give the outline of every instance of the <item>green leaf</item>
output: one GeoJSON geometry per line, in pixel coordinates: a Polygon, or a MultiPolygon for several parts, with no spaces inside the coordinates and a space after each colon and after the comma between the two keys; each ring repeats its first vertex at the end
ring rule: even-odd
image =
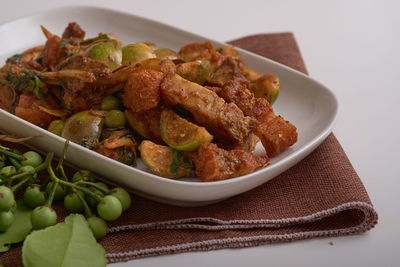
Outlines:
{"type": "Polygon", "coordinates": [[[23,263],[25,267],[40,267],[44,266],[63,267],[85,267],[90,266],[94,267],[101,266],[106,266],[107,263],[104,249],[101,245],[97,243],[89,227],[87,222],[83,216],[79,214],[72,214],[65,218],[64,222],[55,225],[44,229],[32,232],[25,240],[22,250],[23,263]]]}
{"type": "Polygon", "coordinates": [[[16,63],[20,62],[21,58],[22,58],[23,54],[16,54],[10,57],[6,60],[6,63],[16,63]]]}
{"type": "Polygon", "coordinates": [[[30,232],[32,228],[30,217],[32,210],[25,206],[22,200],[17,200],[17,208],[14,212],[15,218],[14,222],[6,232],[0,234],[0,252],[4,252],[9,250],[11,244],[22,242],[25,238],[30,232]]]}

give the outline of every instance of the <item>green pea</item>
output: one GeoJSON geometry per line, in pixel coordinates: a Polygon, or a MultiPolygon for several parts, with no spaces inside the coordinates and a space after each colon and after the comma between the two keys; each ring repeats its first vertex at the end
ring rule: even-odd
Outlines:
{"type": "Polygon", "coordinates": [[[56,135],[61,136],[62,130],[64,126],[64,121],[60,120],[53,120],[50,124],[48,128],[48,132],[49,131],[56,135]]]}
{"type": "Polygon", "coordinates": [[[101,109],[104,110],[108,111],[111,110],[117,110],[122,108],[122,104],[120,99],[117,97],[113,95],[105,96],[101,103],[101,109]]]}
{"type": "Polygon", "coordinates": [[[123,112],[119,110],[112,110],[108,112],[105,118],[105,123],[106,127],[111,128],[116,128],[125,126],[126,120],[125,116],[123,112]]]}

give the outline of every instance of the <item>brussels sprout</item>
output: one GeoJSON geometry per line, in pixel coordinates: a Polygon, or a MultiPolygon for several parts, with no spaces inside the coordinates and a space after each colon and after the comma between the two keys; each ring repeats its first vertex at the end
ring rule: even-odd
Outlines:
{"type": "Polygon", "coordinates": [[[84,111],[77,113],[67,119],[61,134],[61,136],[71,141],[82,145],[86,147],[91,148],[98,139],[101,133],[104,123],[104,119],[100,117],[92,115],[90,111],[84,111]]]}
{"type": "Polygon", "coordinates": [[[145,138],[150,139],[150,134],[148,130],[147,124],[143,121],[143,117],[139,115],[141,114],[139,113],[133,112],[130,110],[125,110],[125,115],[131,127],[141,136],[145,138]]]}
{"type": "Polygon", "coordinates": [[[202,85],[207,79],[209,75],[211,69],[211,65],[209,61],[205,60],[197,60],[195,61],[179,64],[176,69],[176,73],[182,77],[188,80],[196,83],[202,85]]]}
{"type": "Polygon", "coordinates": [[[139,149],[141,153],[141,158],[144,163],[151,172],[158,175],[169,178],[178,178],[193,175],[193,169],[191,168],[178,167],[173,173],[170,167],[175,163],[174,156],[174,150],[167,146],[158,145],[148,140],[145,140],[140,144],[139,149]]]}
{"type": "Polygon", "coordinates": [[[85,56],[96,60],[100,60],[106,62],[111,70],[113,70],[121,66],[122,57],[122,53],[120,45],[116,42],[111,40],[106,42],[96,43],[89,47],[85,52],[85,56]]]}
{"type": "Polygon", "coordinates": [[[153,58],[157,57],[156,56],[153,50],[147,45],[143,43],[131,43],[133,44],[129,44],[122,48],[122,64],[125,65],[133,65],[142,61],[146,59],[153,58]]]}
{"type": "Polygon", "coordinates": [[[249,81],[253,82],[260,78],[261,76],[261,74],[260,74],[254,70],[242,64],[240,67],[241,72],[249,81]]]}
{"type": "Polygon", "coordinates": [[[169,109],[165,109],[161,114],[160,122],[161,134],[163,141],[171,147],[177,150],[184,151],[196,151],[201,144],[212,142],[213,136],[203,127],[198,126],[180,117],[176,113],[169,109]]]}
{"type": "Polygon", "coordinates": [[[48,131],[49,131],[55,134],[60,136],[63,128],[64,126],[64,121],[60,120],[56,119],[58,120],[53,120],[48,127],[48,131]]]}
{"type": "Polygon", "coordinates": [[[232,46],[228,45],[226,46],[222,46],[217,49],[218,52],[226,56],[230,55],[231,56],[237,56],[239,55],[237,50],[232,46]]]}
{"type": "Polygon", "coordinates": [[[180,58],[179,54],[172,50],[167,48],[157,48],[159,49],[155,49],[154,52],[157,58],[162,59],[168,59],[174,61],[184,61],[180,58]]]}
{"type": "Polygon", "coordinates": [[[274,75],[272,74],[265,74],[254,82],[250,87],[250,90],[254,93],[255,97],[260,98],[265,98],[271,105],[274,103],[278,96],[280,91],[280,82],[278,78],[274,75]]]}

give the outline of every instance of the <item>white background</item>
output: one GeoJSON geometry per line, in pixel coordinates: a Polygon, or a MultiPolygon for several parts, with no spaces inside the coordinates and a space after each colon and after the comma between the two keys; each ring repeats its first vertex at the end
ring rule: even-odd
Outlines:
{"type": "Polygon", "coordinates": [[[48,8],[77,4],[107,7],[146,17],[217,40],[226,41],[256,33],[290,31],[294,33],[311,76],[325,84],[334,91],[339,101],[339,115],[334,132],[362,180],[379,214],[379,222],[375,229],[363,235],[336,238],[316,239],[242,249],[187,253],[142,259],[111,266],[231,266],[289,266],[293,265],[308,266],[399,266],[400,213],[398,193],[400,189],[400,163],[399,148],[400,114],[397,104],[400,100],[400,1],[295,1],[283,0],[255,1],[251,0],[235,1],[180,1],[176,0],[160,1],[143,0],[139,1],[84,0],[54,1],[37,0],[33,1],[0,0],[0,24],[48,8]]]}

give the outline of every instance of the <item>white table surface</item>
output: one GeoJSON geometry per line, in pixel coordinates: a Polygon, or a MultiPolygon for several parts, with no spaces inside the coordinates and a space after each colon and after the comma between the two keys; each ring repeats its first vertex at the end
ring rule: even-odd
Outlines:
{"type": "Polygon", "coordinates": [[[52,1],[38,0],[32,1],[2,0],[0,10],[0,24],[48,8],[77,4],[107,7],[146,17],[218,40],[225,41],[256,33],[290,31],[295,34],[310,75],[331,88],[338,98],[340,106],[338,119],[334,128],[334,132],[362,180],[379,214],[379,224],[367,234],[346,237],[317,239],[241,249],[229,249],[207,252],[197,252],[147,258],[111,266],[192,266],[294,266],[399,266],[400,212],[398,194],[400,187],[400,159],[399,152],[400,112],[396,104],[400,102],[400,1],[317,1],[262,0],[228,1],[180,1],[176,0],[160,1],[147,0],[137,1],[86,0],[52,1]]]}

